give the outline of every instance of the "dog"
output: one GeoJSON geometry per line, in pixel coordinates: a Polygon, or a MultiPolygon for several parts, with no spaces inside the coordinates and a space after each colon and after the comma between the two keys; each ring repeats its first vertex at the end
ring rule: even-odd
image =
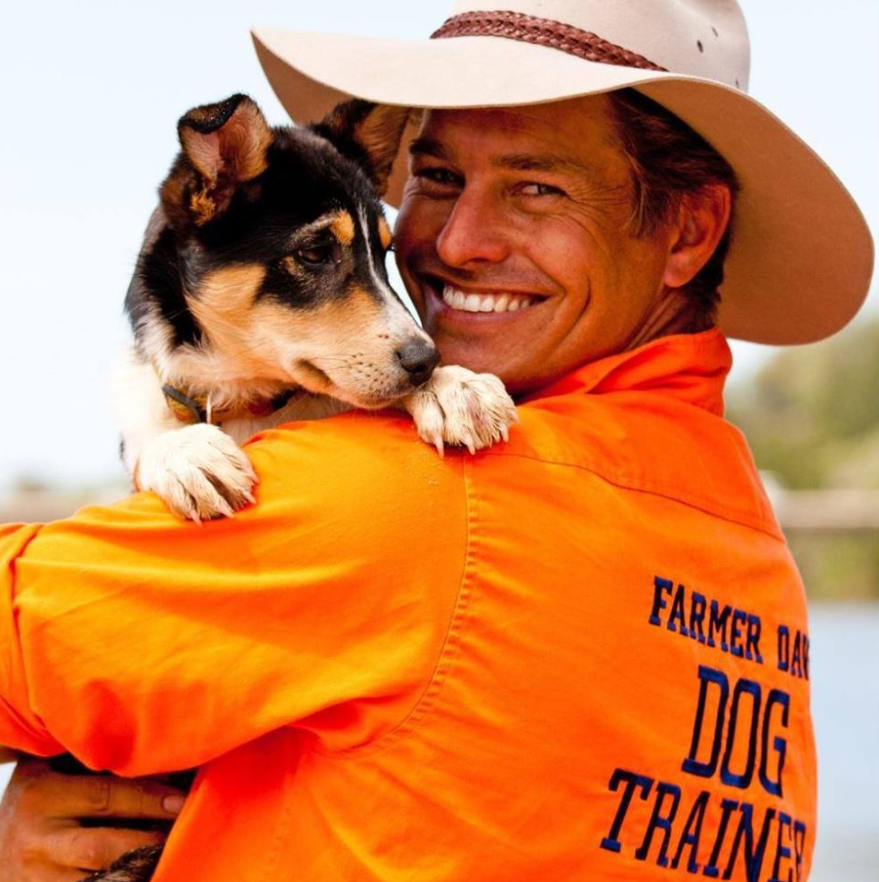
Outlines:
{"type": "MultiPolygon", "coordinates": [[[[160,203],[150,220],[125,302],[135,342],[114,382],[123,458],[136,488],[155,491],[175,513],[194,522],[230,515],[254,499],[252,491],[257,478],[240,444],[255,433],[290,420],[321,418],[348,408],[403,408],[411,414],[420,437],[442,452],[445,445],[464,445],[472,452],[506,438],[517,413],[499,378],[453,366],[439,366],[440,355],[390,286],[384,261],[392,239],[380,202],[409,112],[356,100],[339,105],[324,120],[304,128],[269,127],[255,102],[241,94],[188,111],[177,123],[181,150],[160,190],[160,203]]],[[[147,882],[163,851],[156,846],[133,851],[87,882],[147,882]]],[[[88,771],[69,756],[57,766],[77,775],[88,771]]],[[[189,786],[193,772],[176,773],[175,784],[189,786]]]]}
{"type": "Polygon", "coordinates": [[[175,513],[194,521],[230,515],[253,499],[254,472],[239,444],[255,433],[287,421],[325,417],[347,408],[401,408],[411,413],[420,437],[442,451],[445,444],[466,446],[472,452],[505,438],[515,417],[514,405],[497,377],[439,365],[440,355],[390,286],[384,262],[392,237],[380,201],[410,111],[356,100],[339,105],[324,120],[307,127],[269,127],[255,102],[241,94],[188,111],[177,124],[181,151],[160,189],[160,204],[150,220],[126,300],[135,345],[116,379],[116,406],[125,462],[137,489],[155,491],[175,513]]]}

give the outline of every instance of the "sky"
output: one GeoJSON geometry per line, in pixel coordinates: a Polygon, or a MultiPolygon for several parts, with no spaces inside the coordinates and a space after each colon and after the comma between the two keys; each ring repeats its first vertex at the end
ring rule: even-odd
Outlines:
{"type": "MultiPolygon", "coordinates": [[[[420,38],[429,34],[447,15],[447,4],[406,0],[304,3],[257,0],[238,4],[217,0],[155,0],[151,3],[46,0],[31,4],[17,3],[6,12],[0,64],[5,118],[0,146],[0,242],[2,246],[0,369],[4,405],[0,435],[0,490],[24,478],[75,487],[124,478],[117,457],[118,439],[109,410],[109,378],[113,364],[130,341],[122,304],[146,222],[155,204],[155,192],[177,150],[176,119],[190,107],[241,92],[251,94],[274,124],[286,117],[263,77],[249,38],[249,25],[420,38]]],[[[742,0],[752,37],[751,94],[766,104],[826,159],[859,202],[873,230],[879,230],[879,103],[878,4],[870,0],[742,0]]],[[[769,348],[737,343],[733,378],[744,382],[772,352],[769,348]]],[[[875,282],[867,310],[879,312],[875,282]]]]}

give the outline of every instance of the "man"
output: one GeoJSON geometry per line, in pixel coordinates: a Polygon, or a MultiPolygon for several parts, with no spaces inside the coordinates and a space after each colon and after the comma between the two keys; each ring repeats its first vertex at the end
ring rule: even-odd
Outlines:
{"type": "MultiPolygon", "coordinates": [[[[747,339],[801,343],[836,331],[857,310],[869,282],[872,247],[856,208],[818,159],[745,95],[747,41],[737,6],[730,2],[656,3],[645,21],[638,5],[556,2],[452,18],[432,43],[409,48],[292,34],[260,34],[257,43],[266,72],[295,118],[314,117],[345,90],[385,102],[439,108],[425,111],[407,148],[410,168],[394,246],[406,285],[446,361],[498,373],[520,400],[522,425],[508,444],[471,458],[451,453],[444,461],[414,442],[405,420],[356,416],[278,431],[248,448],[262,479],[258,507],[201,532],[179,526],[148,496],[47,528],[10,530],[0,540],[5,561],[0,669],[0,741],[40,754],[68,749],[92,766],[132,775],[203,766],[155,878],[482,879],[655,879],[688,875],[758,880],[806,878],[814,842],[814,755],[808,706],[808,629],[802,588],[740,436],[719,417],[729,351],[714,324],[747,339]],[[731,248],[720,307],[716,297],[727,246],[731,248]],[[644,95],[684,117],[705,141],[644,95]],[[740,186],[733,243],[727,229],[740,186]]],[[[120,812],[166,818],[158,785],[149,785],[143,810],[131,809],[131,785],[104,783],[101,810],[118,793],[120,812]]],[[[30,781],[49,780],[42,766],[31,766],[30,781]]],[[[99,851],[81,869],[105,863],[99,851]]]]}

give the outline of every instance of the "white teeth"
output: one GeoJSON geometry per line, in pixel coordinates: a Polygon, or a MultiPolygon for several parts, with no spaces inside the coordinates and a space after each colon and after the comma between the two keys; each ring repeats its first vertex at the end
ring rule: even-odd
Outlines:
{"type": "Polygon", "coordinates": [[[494,312],[499,313],[516,311],[530,307],[535,303],[537,299],[524,295],[507,292],[503,292],[495,294],[466,294],[462,291],[446,284],[443,289],[442,299],[452,309],[471,312],[494,312]]]}

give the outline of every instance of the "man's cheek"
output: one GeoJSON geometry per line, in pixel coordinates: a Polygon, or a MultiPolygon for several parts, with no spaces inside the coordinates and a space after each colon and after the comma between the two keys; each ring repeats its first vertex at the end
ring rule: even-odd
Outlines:
{"type": "Polygon", "coordinates": [[[413,274],[408,268],[400,253],[395,246],[395,257],[396,267],[407,293],[420,317],[423,319],[424,315],[424,299],[422,287],[416,280],[413,274]]]}

